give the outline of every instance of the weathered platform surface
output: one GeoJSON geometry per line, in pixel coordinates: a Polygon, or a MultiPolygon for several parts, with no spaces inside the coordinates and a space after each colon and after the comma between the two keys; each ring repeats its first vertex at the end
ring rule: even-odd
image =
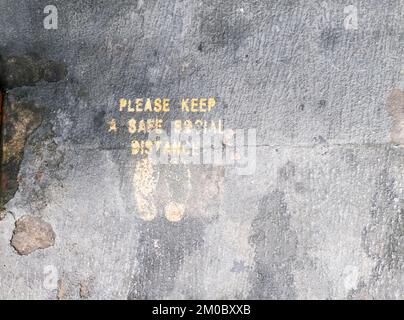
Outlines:
{"type": "MultiPolygon", "coordinates": [[[[58,29],[44,29],[46,1],[0,0],[0,76],[2,87],[6,90],[5,107],[18,114],[14,118],[21,126],[9,128],[8,155],[14,164],[8,171],[13,182],[4,201],[5,216],[0,222],[0,299],[52,299],[105,298],[110,299],[179,298],[223,299],[236,298],[359,299],[384,298],[401,299],[404,294],[404,165],[403,0],[354,0],[358,18],[357,28],[353,28],[344,11],[349,1],[257,0],[225,1],[212,0],[190,1],[137,0],[129,1],[52,1],[58,10],[58,29]],[[150,168],[130,153],[129,136],[108,132],[106,125],[111,119],[119,117],[118,102],[121,97],[216,97],[218,104],[214,112],[205,115],[205,119],[223,119],[230,128],[257,128],[257,166],[254,174],[240,177],[230,167],[182,166],[159,166],[150,168]],[[41,237],[30,242],[37,231],[41,237]],[[36,218],[19,220],[28,215],[36,218]]],[[[172,111],[165,120],[174,120],[180,115],[172,111]]]]}

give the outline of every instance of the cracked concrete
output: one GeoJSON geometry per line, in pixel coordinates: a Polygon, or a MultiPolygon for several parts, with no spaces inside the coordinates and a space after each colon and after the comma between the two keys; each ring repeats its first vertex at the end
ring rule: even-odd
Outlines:
{"type": "MultiPolygon", "coordinates": [[[[404,172],[402,130],[403,55],[404,35],[403,25],[404,3],[400,0],[360,0],[353,3],[358,8],[358,26],[355,31],[344,26],[346,1],[259,1],[253,0],[231,1],[209,0],[194,1],[124,0],[118,4],[110,1],[53,1],[59,11],[58,30],[46,30],[43,26],[45,0],[32,0],[22,3],[10,0],[0,0],[0,24],[3,29],[0,47],[1,85],[6,91],[5,108],[10,111],[14,103],[39,107],[41,119],[26,132],[18,150],[19,162],[13,168],[14,191],[6,199],[0,220],[0,299],[402,299],[404,294],[403,249],[404,172]],[[257,167],[254,174],[242,177],[229,167],[160,165],[149,166],[130,153],[129,135],[121,133],[112,136],[106,124],[113,117],[118,118],[117,103],[121,97],[216,97],[217,107],[202,117],[206,120],[222,119],[228,128],[257,128],[257,167]],[[32,216],[50,225],[56,236],[54,245],[21,257],[10,244],[17,222],[25,216],[32,216]]],[[[184,116],[174,109],[163,117],[167,122],[184,116]]]]}

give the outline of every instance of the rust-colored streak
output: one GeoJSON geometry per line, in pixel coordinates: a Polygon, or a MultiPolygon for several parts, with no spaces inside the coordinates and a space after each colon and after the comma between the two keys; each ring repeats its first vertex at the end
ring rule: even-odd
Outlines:
{"type": "Polygon", "coordinates": [[[25,146],[30,135],[38,128],[42,121],[40,112],[33,103],[29,102],[15,101],[16,100],[9,101],[4,99],[4,93],[2,98],[1,119],[1,166],[0,171],[1,175],[0,192],[0,210],[14,195],[18,188],[21,179],[18,176],[21,162],[22,162],[25,146]]]}

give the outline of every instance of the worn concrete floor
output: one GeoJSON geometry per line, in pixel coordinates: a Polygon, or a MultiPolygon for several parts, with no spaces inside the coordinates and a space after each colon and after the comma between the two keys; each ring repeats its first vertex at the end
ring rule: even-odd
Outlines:
{"type": "MultiPolygon", "coordinates": [[[[18,113],[21,126],[15,129],[8,172],[15,183],[5,202],[0,225],[0,299],[402,299],[404,295],[404,19],[404,0],[305,0],[194,0],[51,1],[58,11],[58,29],[46,29],[44,8],[51,3],[40,0],[0,0],[0,82],[6,92],[5,107],[18,113]],[[222,119],[229,128],[257,129],[256,171],[243,177],[229,166],[165,165],[148,167],[139,157],[131,155],[129,134],[109,132],[107,124],[112,118],[124,119],[118,108],[118,100],[124,97],[213,97],[218,101],[214,111],[203,115],[204,119],[222,119]],[[169,203],[181,204],[180,214],[177,207],[167,209],[169,203]]],[[[175,110],[164,116],[166,121],[184,116],[175,110]]]]}

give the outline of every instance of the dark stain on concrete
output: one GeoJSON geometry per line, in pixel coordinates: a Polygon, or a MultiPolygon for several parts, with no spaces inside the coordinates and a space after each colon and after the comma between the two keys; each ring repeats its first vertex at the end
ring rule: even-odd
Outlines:
{"type": "Polygon", "coordinates": [[[305,185],[305,183],[298,181],[300,182],[296,182],[294,186],[294,190],[299,194],[303,194],[309,192],[309,188],[305,185]]]}
{"type": "Polygon", "coordinates": [[[201,41],[200,44],[198,46],[198,51],[203,52],[203,44],[201,41]]]}
{"type": "Polygon", "coordinates": [[[327,101],[325,100],[320,100],[318,104],[318,108],[321,108],[322,109],[326,107],[327,103],[327,101]]]}
{"type": "Polygon", "coordinates": [[[346,149],[343,153],[340,158],[341,161],[349,165],[349,167],[350,167],[356,170],[358,168],[359,164],[357,156],[357,154],[354,149],[346,149]]]}
{"type": "Polygon", "coordinates": [[[351,298],[371,298],[375,296],[379,297],[383,296],[387,299],[395,298],[393,288],[395,284],[400,283],[404,265],[404,213],[403,204],[394,190],[395,179],[390,176],[387,169],[383,169],[380,173],[377,179],[370,212],[371,218],[371,223],[365,227],[362,233],[362,246],[369,257],[375,261],[375,265],[369,282],[359,287],[350,293],[351,298]]]}
{"type": "Polygon", "coordinates": [[[0,57],[0,88],[9,89],[25,86],[34,86],[41,81],[50,82],[57,82],[66,78],[67,74],[67,67],[62,63],[57,62],[27,55],[21,56],[11,56],[6,58],[0,57]]]}
{"type": "Polygon", "coordinates": [[[252,23],[241,14],[237,15],[234,13],[237,9],[232,10],[233,6],[226,8],[219,7],[209,1],[205,5],[199,15],[200,24],[199,27],[201,41],[198,47],[199,51],[204,53],[215,52],[225,49],[230,49],[230,51],[236,51],[241,47],[243,42],[253,31],[252,23]]]}
{"type": "Polygon", "coordinates": [[[262,198],[259,204],[259,213],[252,225],[253,231],[250,240],[251,244],[255,247],[255,269],[251,276],[251,280],[253,287],[249,297],[255,299],[291,299],[295,298],[294,280],[291,268],[296,253],[297,239],[295,234],[290,228],[290,216],[285,199],[285,193],[278,190],[274,190],[262,198]]]}
{"type": "Polygon", "coordinates": [[[393,269],[399,267],[399,261],[403,259],[398,254],[399,242],[397,237],[403,237],[404,234],[396,231],[404,230],[403,220],[400,223],[400,215],[402,219],[403,210],[395,211],[395,202],[398,197],[394,190],[394,186],[395,182],[393,178],[390,178],[387,169],[383,169],[377,180],[375,191],[372,198],[372,204],[370,213],[372,221],[370,225],[366,227],[363,233],[363,244],[368,256],[383,263],[376,268],[379,272],[384,268],[393,269]]]}
{"type": "Polygon", "coordinates": [[[185,257],[202,246],[203,242],[203,232],[204,228],[203,223],[200,219],[186,218],[180,222],[176,223],[172,223],[161,217],[150,222],[146,222],[140,227],[141,232],[138,246],[137,259],[139,264],[138,269],[133,278],[132,288],[128,296],[128,300],[149,299],[165,299],[173,289],[176,275],[184,261],[185,257]]]}
{"type": "Polygon", "coordinates": [[[106,112],[104,111],[99,111],[94,117],[94,124],[97,129],[103,129],[105,126],[105,118],[106,112]]]}
{"type": "Polygon", "coordinates": [[[314,137],[314,142],[317,144],[327,144],[327,140],[325,138],[320,135],[318,137],[314,137]]]}
{"type": "Polygon", "coordinates": [[[294,163],[290,161],[288,161],[284,166],[278,169],[278,175],[281,180],[286,181],[287,181],[295,176],[296,172],[296,167],[294,163]]]}
{"type": "Polygon", "coordinates": [[[322,31],[320,37],[322,49],[323,48],[326,50],[334,51],[335,50],[337,45],[340,43],[342,35],[342,29],[331,28],[327,28],[322,31]]]}

